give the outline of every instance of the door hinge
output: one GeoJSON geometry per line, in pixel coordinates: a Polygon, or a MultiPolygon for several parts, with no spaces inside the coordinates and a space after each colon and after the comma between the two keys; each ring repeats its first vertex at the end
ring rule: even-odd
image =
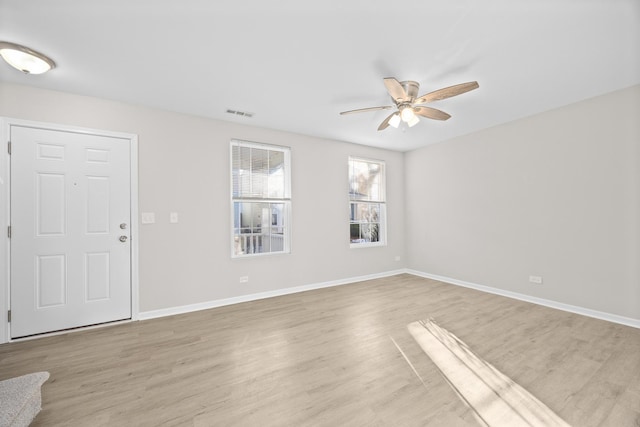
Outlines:
{"type": "Polygon", "coordinates": [[[11,238],[11,226],[8,226],[7,231],[7,237],[10,238],[11,238]]]}
{"type": "Polygon", "coordinates": [[[11,322],[11,310],[8,310],[8,314],[7,319],[8,317],[8,322],[11,322]]]}
{"type": "Polygon", "coordinates": [[[11,155],[11,141],[8,141],[8,154],[11,155]]]}

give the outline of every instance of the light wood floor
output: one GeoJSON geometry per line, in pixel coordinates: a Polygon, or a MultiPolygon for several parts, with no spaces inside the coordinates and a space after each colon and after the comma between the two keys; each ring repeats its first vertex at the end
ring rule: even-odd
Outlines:
{"type": "Polygon", "coordinates": [[[466,343],[478,355],[522,386],[573,426],[640,426],[640,330],[409,275],[391,277],[147,321],[137,322],[28,341],[0,345],[0,379],[46,370],[52,375],[43,388],[43,409],[33,426],[183,426],[478,426],[471,410],[463,404],[407,331],[406,324],[431,317],[466,343]],[[415,372],[398,350],[399,346],[414,366],[415,372]]]}

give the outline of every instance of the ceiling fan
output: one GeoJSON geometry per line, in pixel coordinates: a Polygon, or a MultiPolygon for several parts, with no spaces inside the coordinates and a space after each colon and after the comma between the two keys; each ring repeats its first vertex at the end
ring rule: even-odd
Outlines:
{"type": "Polygon", "coordinates": [[[395,107],[397,110],[388,116],[378,127],[379,132],[390,126],[397,128],[403,120],[410,128],[419,122],[419,116],[437,120],[447,120],[452,116],[438,109],[424,106],[424,104],[452,97],[475,89],[479,87],[476,81],[464,83],[444,88],[428,93],[424,95],[418,96],[419,87],[419,83],[414,81],[406,81],[400,82],[395,78],[389,77],[384,79],[385,86],[395,105],[372,107],[346,111],[339,113],[342,115],[357,113],[391,109],[395,107]]]}

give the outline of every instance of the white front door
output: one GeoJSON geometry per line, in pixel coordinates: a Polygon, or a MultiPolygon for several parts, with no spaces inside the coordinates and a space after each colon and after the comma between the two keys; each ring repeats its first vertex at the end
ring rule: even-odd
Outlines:
{"type": "Polygon", "coordinates": [[[10,221],[11,225],[10,260],[11,334],[13,338],[131,318],[131,250],[130,139],[40,128],[11,124],[10,129],[11,151],[10,160],[11,174],[10,221]]]}

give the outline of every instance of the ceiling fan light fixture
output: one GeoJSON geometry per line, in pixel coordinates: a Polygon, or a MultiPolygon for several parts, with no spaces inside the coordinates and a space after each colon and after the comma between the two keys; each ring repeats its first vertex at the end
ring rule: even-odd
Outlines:
{"type": "Polygon", "coordinates": [[[409,123],[416,117],[415,112],[410,106],[406,106],[401,109],[400,114],[402,121],[409,123]]]}
{"type": "Polygon", "coordinates": [[[420,121],[418,117],[414,114],[412,118],[407,122],[408,126],[411,127],[415,126],[420,121]]]}
{"type": "Polygon", "coordinates": [[[401,120],[400,114],[396,113],[391,118],[388,123],[389,123],[389,125],[395,128],[398,128],[399,124],[400,124],[401,120]]]}
{"type": "Polygon", "coordinates": [[[11,66],[26,74],[42,74],[56,67],[55,62],[45,55],[24,46],[9,42],[0,41],[0,56],[11,66]]]}

